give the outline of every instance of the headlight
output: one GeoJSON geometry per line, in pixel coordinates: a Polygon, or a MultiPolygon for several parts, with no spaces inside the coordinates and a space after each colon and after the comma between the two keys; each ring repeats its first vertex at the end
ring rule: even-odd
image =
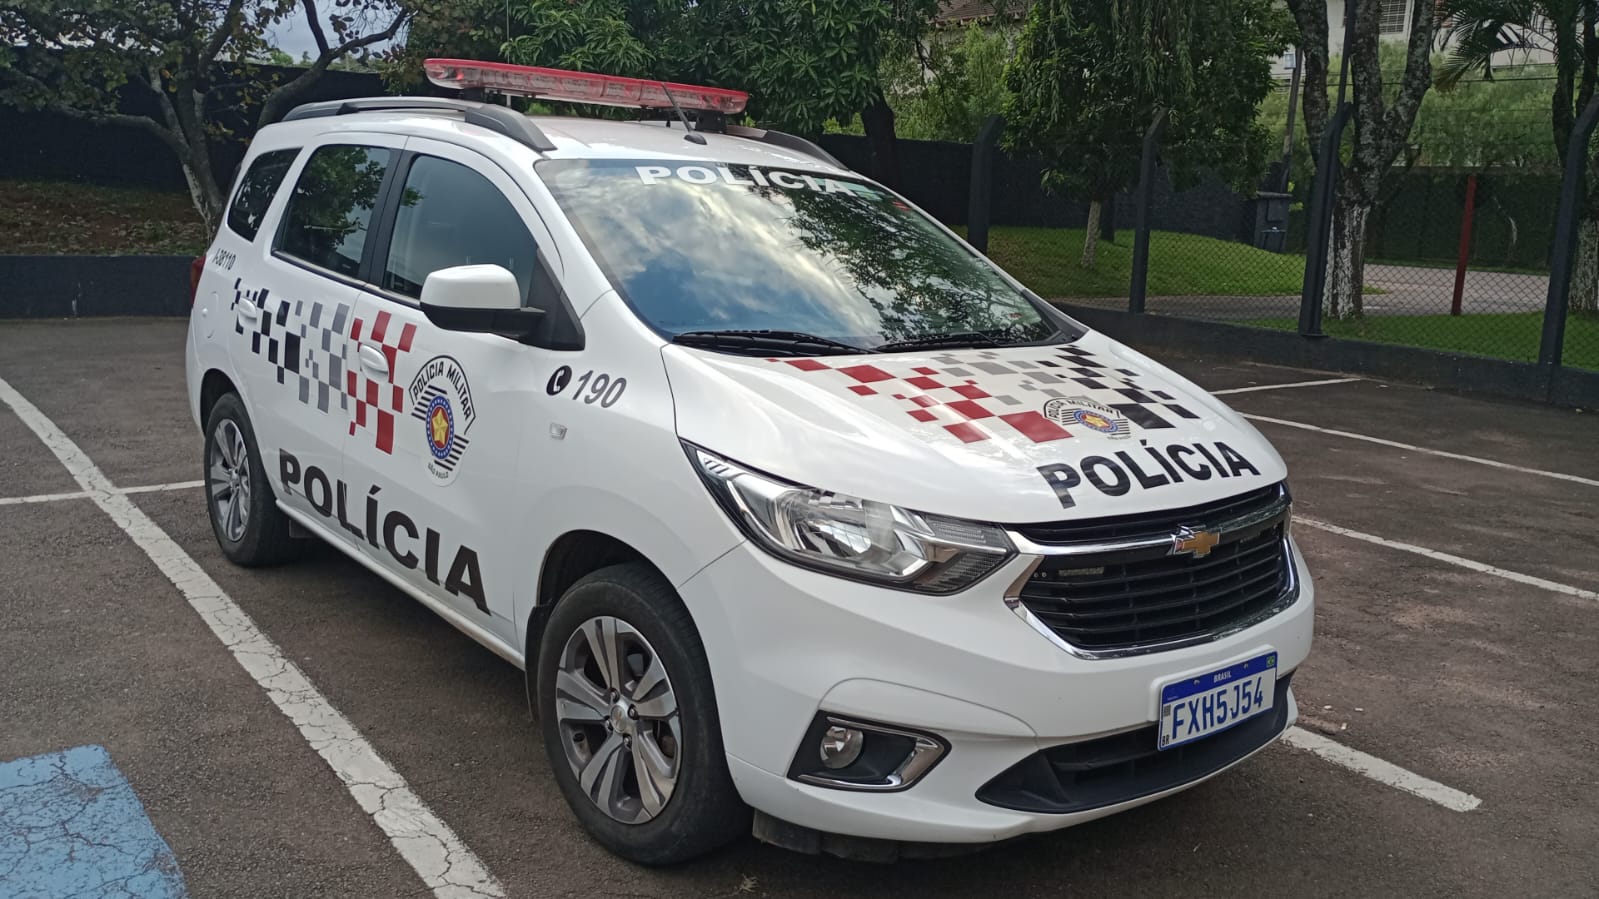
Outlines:
{"type": "Polygon", "coordinates": [[[1008,537],[995,526],[911,511],[897,506],[778,481],[688,444],[684,448],[718,501],[746,534],[768,551],[796,563],[840,575],[926,593],[950,593],[969,587],[1009,560],[1014,551],[1008,537]]]}

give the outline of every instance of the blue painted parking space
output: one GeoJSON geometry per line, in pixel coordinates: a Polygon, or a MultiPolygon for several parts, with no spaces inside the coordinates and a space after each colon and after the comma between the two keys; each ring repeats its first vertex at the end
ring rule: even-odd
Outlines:
{"type": "Polygon", "coordinates": [[[75,896],[177,899],[188,894],[175,856],[146,815],[134,791],[103,747],[91,745],[0,763],[0,895],[22,899],[75,896]]]}

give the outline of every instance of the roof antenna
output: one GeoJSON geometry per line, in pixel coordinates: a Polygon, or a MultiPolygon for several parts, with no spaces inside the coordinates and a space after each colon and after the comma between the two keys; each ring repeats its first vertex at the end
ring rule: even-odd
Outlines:
{"type": "Polygon", "coordinates": [[[672,95],[665,82],[659,82],[660,86],[686,131],[685,140],[700,145],[706,145],[707,141],[704,136],[693,131],[682,109],[672,95]]]}

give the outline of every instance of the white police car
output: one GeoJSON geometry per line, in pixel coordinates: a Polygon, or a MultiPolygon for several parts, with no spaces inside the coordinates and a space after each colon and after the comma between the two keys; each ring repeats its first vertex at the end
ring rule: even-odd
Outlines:
{"type": "Polygon", "coordinates": [[[1187,788],[1267,746],[1296,719],[1289,678],[1312,644],[1312,584],[1291,539],[1284,463],[1254,428],[1185,378],[1055,311],[892,192],[857,176],[805,140],[725,123],[744,106],[738,92],[440,59],[427,68],[440,85],[674,110],[666,121],[626,122],[521,116],[502,105],[438,98],[390,98],[306,105],[255,138],[197,285],[187,350],[189,399],[205,435],[206,498],[221,549],[244,566],[284,561],[310,536],[330,542],[526,672],[549,763],[573,810],[598,841],[629,858],[654,864],[694,857],[751,828],[762,839],[805,850],[890,857],[905,845],[983,843],[1094,819],[1187,788]]]}

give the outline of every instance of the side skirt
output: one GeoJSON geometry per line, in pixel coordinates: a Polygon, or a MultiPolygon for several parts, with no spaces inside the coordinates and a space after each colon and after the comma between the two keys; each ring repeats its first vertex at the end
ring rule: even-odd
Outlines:
{"type": "Polygon", "coordinates": [[[362,553],[351,550],[347,542],[339,534],[301,512],[278,502],[278,508],[306,533],[320,538],[421,603],[463,633],[518,668],[525,670],[525,658],[494,633],[423,591],[362,553]]]}

